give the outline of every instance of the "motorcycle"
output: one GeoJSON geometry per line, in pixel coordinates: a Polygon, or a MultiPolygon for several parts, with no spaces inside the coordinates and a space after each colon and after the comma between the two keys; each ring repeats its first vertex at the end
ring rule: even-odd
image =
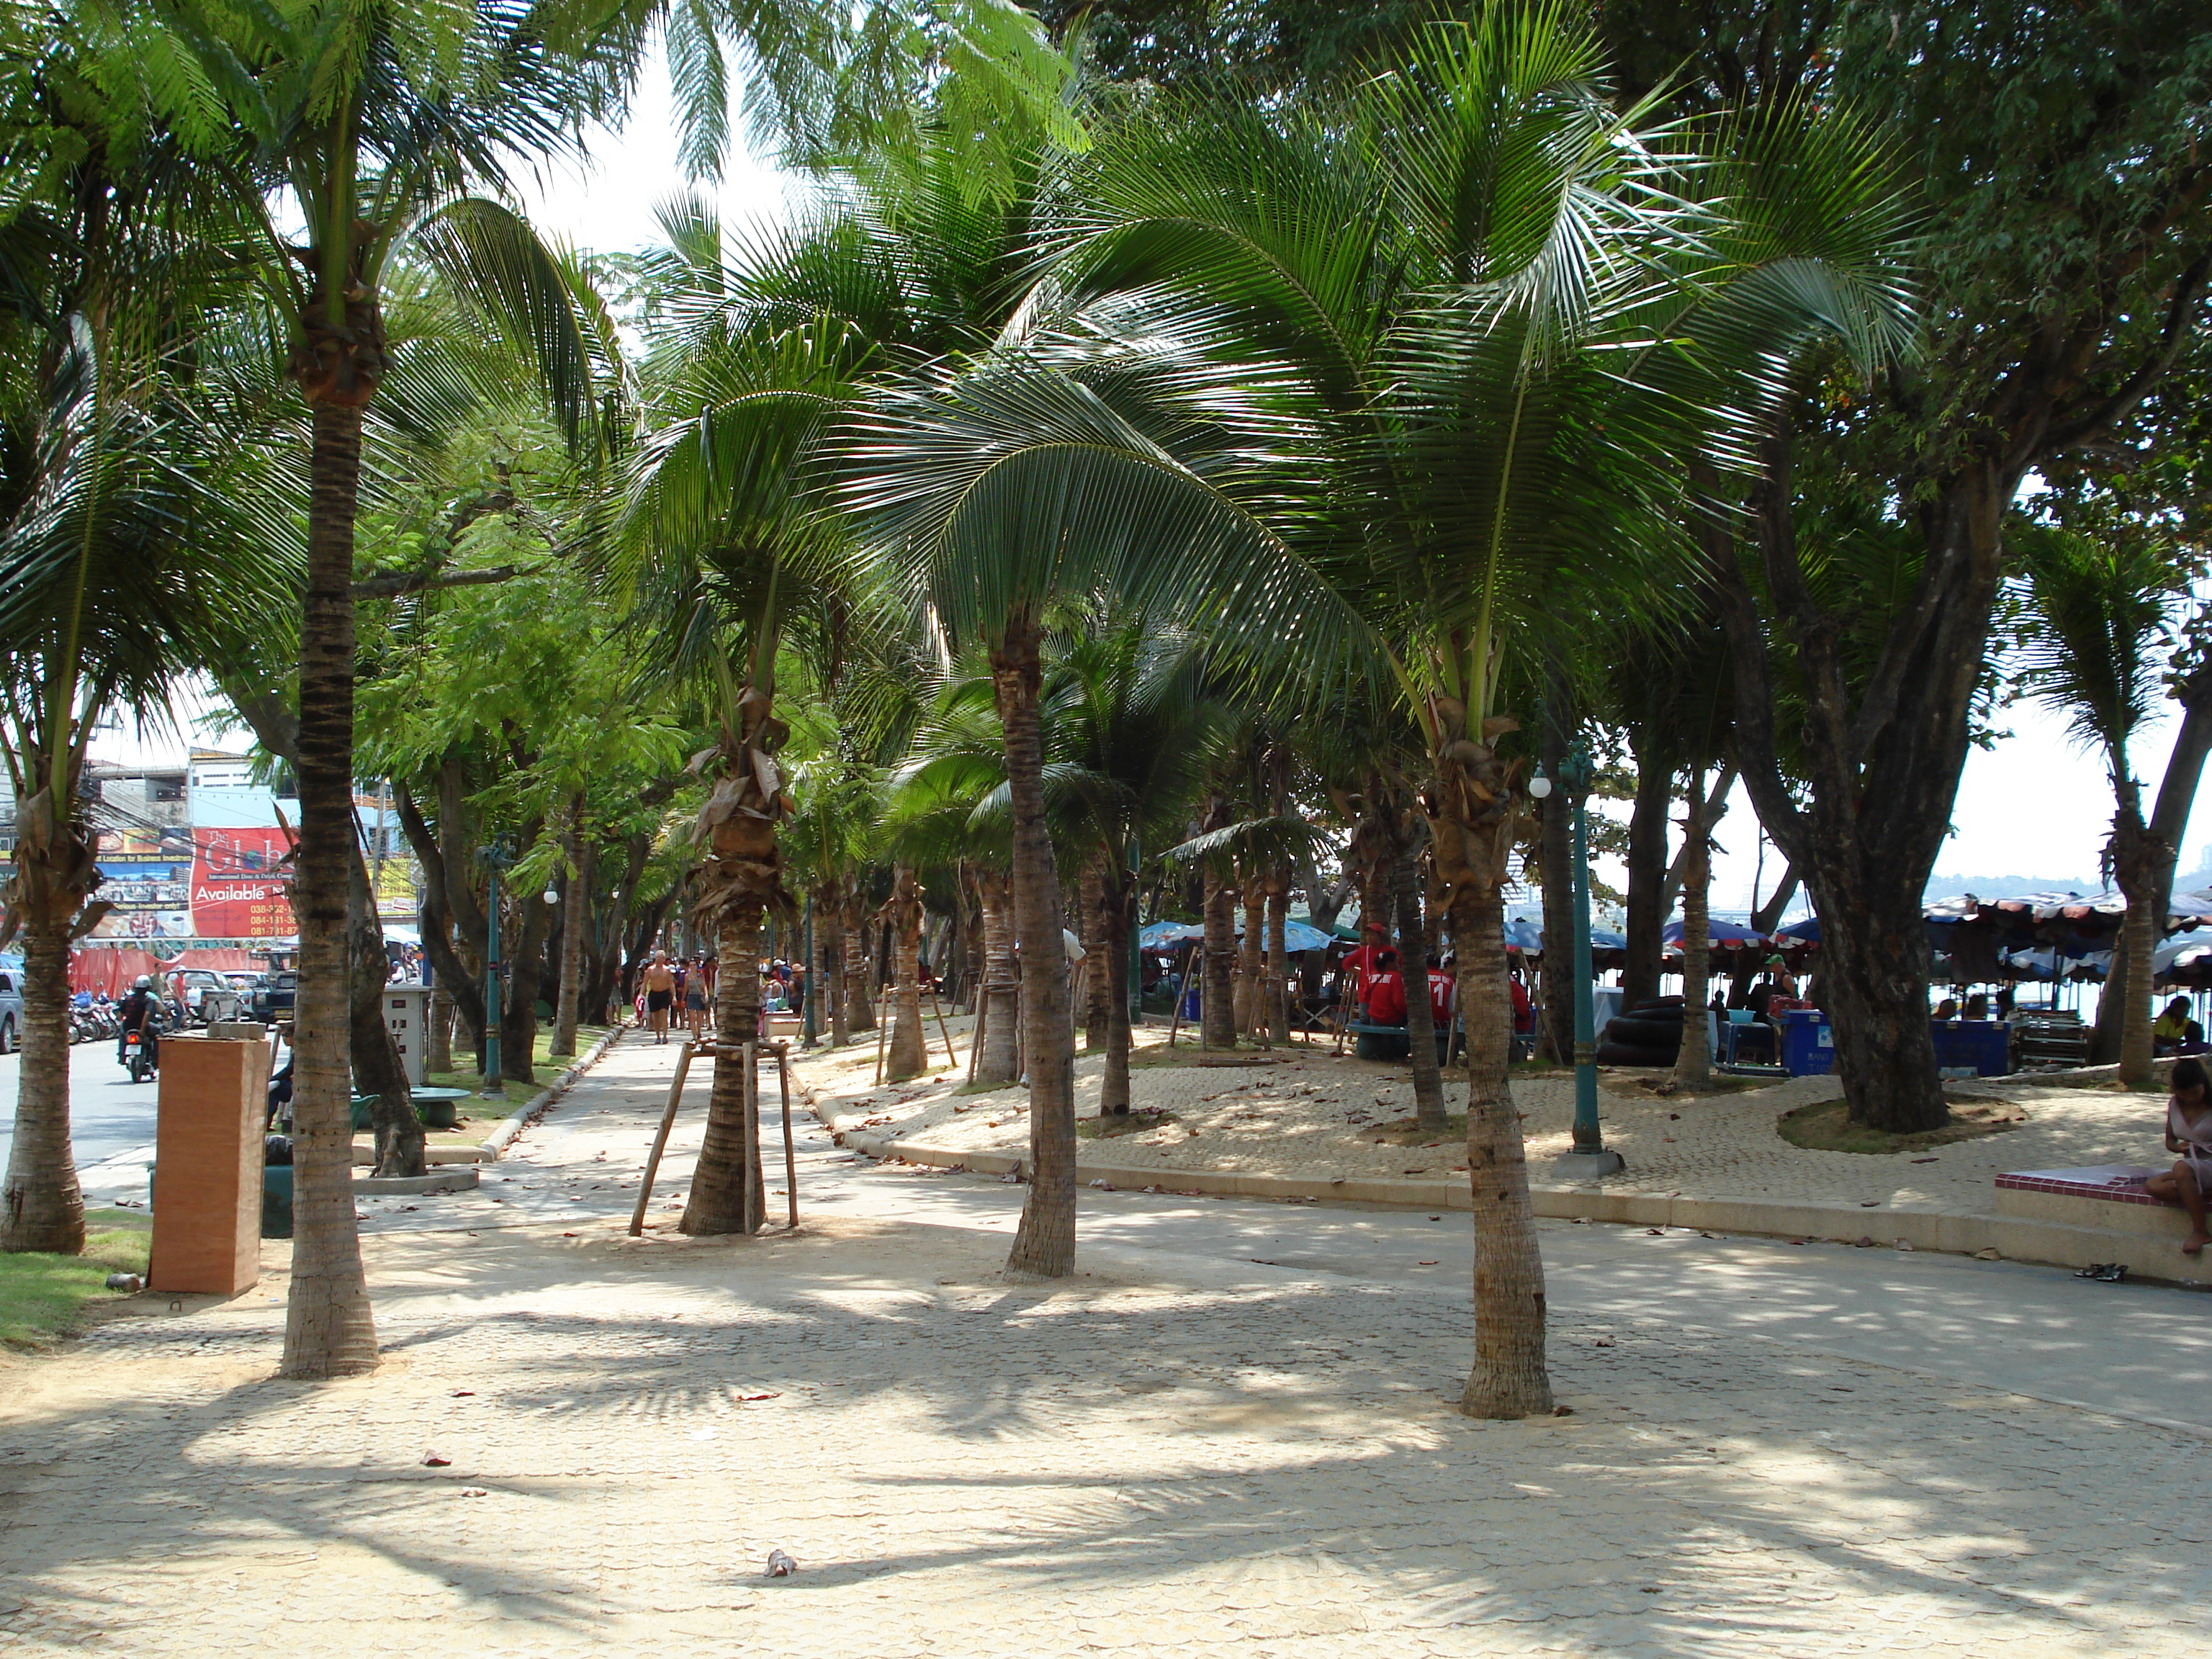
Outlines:
{"type": "Polygon", "coordinates": [[[155,1019],[148,1021],[144,1035],[136,1029],[125,1034],[124,1062],[133,1085],[144,1081],[155,1073],[158,1058],[158,1038],[162,1022],[155,1019]]]}

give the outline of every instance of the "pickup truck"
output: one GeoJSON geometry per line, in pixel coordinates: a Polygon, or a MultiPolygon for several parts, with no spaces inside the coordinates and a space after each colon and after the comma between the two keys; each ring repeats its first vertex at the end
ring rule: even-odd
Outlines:
{"type": "Polygon", "coordinates": [[[19,956],[0,957],[0,1054],[20,1051],[23,1011],[22,993],[22,961],[19,956]]]}
{"type": "Polygon", "coordinates": [[[297,974],[292,970],[280,970],[258,975],[247,994],[245,1017],[267,1024],[293,1015],[296,996],[297,974]]]}

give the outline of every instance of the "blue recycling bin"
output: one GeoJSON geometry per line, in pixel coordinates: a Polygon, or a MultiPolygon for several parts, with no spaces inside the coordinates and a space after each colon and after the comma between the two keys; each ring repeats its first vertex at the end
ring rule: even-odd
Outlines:
{"type": "Polygon", "coordinates": [[[1833,1032],[1824,1013],[1817,1010],[1784,1010],[1779,1014],[1783,1066],[1793,1076],[1826,1074],[1833,1071],[1833,1032]]]}

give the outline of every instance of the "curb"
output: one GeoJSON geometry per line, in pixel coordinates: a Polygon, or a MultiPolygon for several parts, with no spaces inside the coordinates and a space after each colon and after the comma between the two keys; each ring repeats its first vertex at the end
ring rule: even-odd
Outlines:
{"type": "Polygon", "coordinates": [[[628,1027],[617,1026],[610,1030],[589,1054],[574,1062],[561,1076],[511,1114],[483,1142],[480,1149],[495,1162],[527,1127],[547,1110],[616,1044],[628,1027]]]}
{"type": "MultiPolygon", "coordinates": [[[[1698,1198],[1531,1183],[1532,1208],[1540,1218],[1852,1243],[1863,1238],[1892,1248],[1972,1255],[1992,1250],[2005,1259],[2065,1267],[2141,1258],[2156,1242],[2142,1235],[2073,1225],[1991,1212],[1854,1207],[1727,1197],[1698,1198]]],[[[1077,1181],[1127,1190],[1306,1201],[1368,1203],[1413,1209],[1470,1211],[1473,1194],[1468,1182],[1367,1177],[1322,1179],[1111,1164],[1088,1158],[1078,1149],[1077,1181]]],[[[873,1156],[997,1176],[1024,1170],[1027,1158],[1021,1153],[957,1150],[848,1130],[835,1135],[839,1143],[873,1156]]],[[[2177,1255],[2169,1273],[2140,1268],[2130,1275],[2189,1285],[2212,1284],[2212,1261],[2199,1269],[2177,1255]]]]}
{"type": "Polygon", "coordinates": [[[477,1188],[480,1183],[479,1166],[472,1164],[419,1176],[399,1176],[380,1177],[356,1176],[351,1190],[357,1195],[438,1194],[477,1188]]]}

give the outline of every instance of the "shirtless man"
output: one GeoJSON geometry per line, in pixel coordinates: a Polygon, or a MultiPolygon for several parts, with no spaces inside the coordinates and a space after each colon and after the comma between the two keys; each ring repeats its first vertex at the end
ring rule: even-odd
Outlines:
{"type": "Polygon", "coordinates": [[[644,982],[647,996],[647,1011],[651,1028],[658,1042],[665,1044],[667,1037],[669,1014],[675,990],[675,977],[664,952],[655,951],[645,971],[644,982]]]}

